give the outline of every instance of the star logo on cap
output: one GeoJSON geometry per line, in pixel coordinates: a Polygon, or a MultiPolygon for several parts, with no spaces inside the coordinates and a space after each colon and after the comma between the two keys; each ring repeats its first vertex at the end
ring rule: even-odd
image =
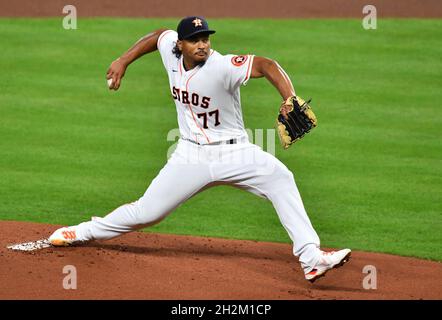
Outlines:
{"type": "Polygon", "coordinates": [[[201,19],[197,18],[192,21],[192,23],[196,26],[194,27],[202,26],[202,22],[201,19]]]}

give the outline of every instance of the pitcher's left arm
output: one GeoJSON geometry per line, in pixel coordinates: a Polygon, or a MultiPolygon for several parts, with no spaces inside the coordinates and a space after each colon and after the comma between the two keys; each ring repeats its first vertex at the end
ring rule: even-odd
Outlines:
{"type": "MultiPolygon", "coordinates": [[[[291,81],[287,74],[277,62],[271,59],[263,57],[255,56],[253,62],[251,74],[251,78],[258,78],[265,77],[279,92],[281,96],[283,101],[286,101],[288,98],[296,95],[295,90],[291,81]]],[[[280,111],[283,116],[287,118],[287,113],[290,112],[291,106],[282,105],[280,111]]]]}

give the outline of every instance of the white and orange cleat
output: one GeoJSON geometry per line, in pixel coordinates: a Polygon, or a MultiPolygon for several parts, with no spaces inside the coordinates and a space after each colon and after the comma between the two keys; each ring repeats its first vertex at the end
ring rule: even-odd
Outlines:
{"type": "Polygon", "coordinates": [[[48,239],[50,243],[54,246],[69,246],[79,241],[77,238],[76,232],[76,228],[74,227],[63,227],[58,229],[57,229],[48,239]]]}
{"type": "Polygon", "coordinates": [[[350,260],[351,253],[351,249],[343,249],[343,250],[327,252],[321,251],[321,257],[318,263],[309,272],[305,273],[305,279],[313,283],[313,282],[322,277],[330,270],[334,268],[337,268],[343,265],[350,260]]]}

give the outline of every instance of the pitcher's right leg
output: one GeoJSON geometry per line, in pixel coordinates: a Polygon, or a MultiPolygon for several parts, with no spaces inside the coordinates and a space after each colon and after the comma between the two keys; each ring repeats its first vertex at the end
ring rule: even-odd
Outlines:
{"type": "Polygon", "coordinates": [[[207,165],[199,162],[186,163],[186,154],[190,152],[184,143],[178,146],[173,156],[152,182],[142,197],[136,201],[128,204],[124,204],[103,218],[95,218],[90,221],[81,223],[77,226],[58,229],[49,239],[53,245],[69,245],[74,242],[80,241],[99,240],[104,240],[114,238],[125,233],[158,223],[182,203],[198,192],[211,182],[211,176],[207,165]],[[177,158],[184,159],[184,161],[175,160],[177,158]]]}

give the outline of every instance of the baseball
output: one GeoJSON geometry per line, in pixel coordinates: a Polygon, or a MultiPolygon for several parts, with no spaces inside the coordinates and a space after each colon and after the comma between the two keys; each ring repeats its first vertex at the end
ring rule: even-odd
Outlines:
{"type": "Polygon", "coordinates": [[[112,78],[111,78],[109,79],[107,79],[107,82],[109,89],[112,84],[113,80],[112,78]]]}

